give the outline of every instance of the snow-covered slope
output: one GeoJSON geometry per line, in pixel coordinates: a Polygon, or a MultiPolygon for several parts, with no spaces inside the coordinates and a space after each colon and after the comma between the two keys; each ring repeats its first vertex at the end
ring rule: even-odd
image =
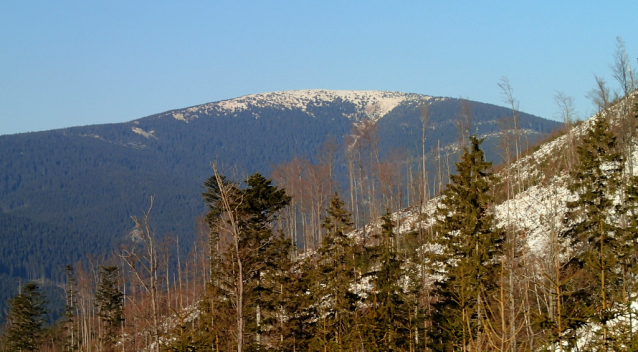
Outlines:
{"type": "MultiPolygon", "coordinates": [[[[631,99],[627,99],[601,114],[595,115],[574,127],[566,133],[539,146],[535,152],[521,158],[509,167],[500,171],[498,175],[503,183],[509,177],[517,193],[507,200],[497,204],[494,210],[499,225],[517,230],[524,234],[527,244],[528,253],[542,259],[549,253],[548,248],[551,234],[562,229],[567,202],[576,198],[568,191],[569,175],[557,162],[568,149],[570,145],[577,145],[579,141],[598,118],[609,118],[612,125],[617,125],[622,115],[627,113],[627,108],[632,106],[631,99]],[[552,162],[563,171],[550,170],[552,162]]],[[[422,225],[428,227],[434,223],[433,216],[441,198],[433,198],[422,207],[420,212],[418,205],[393,214],[393,218],[399,225],[399,232],[406,232],[417,228],[422,225]]],[[[633,153],[633,174],[638,175],[638,152],[633,153]]],[[[370,225],[369,231],[374,227],[380,226],[380,221],[370,225]]]]}
{"type": "Polygon", "coordinates": [[[172,115],[175,119],[187,122],[202,115],[217,112],[236,113],[253,108],[264,108],[269,107],[283,110],[298,109],[305,111],[311,106],[321,106],[329,102],[340,100],[349,102],[355,105],[357,111],[348,117],[355,119],[363,117],[376,121],[384,116],[402,102],[411,101],[443,100],[447,98],[435,98],[419,94],[381,91],[328,90],[311,89],[307,90],[284,91],[254,94],[227,100],[205,104],[173,112],[172,115]]]}

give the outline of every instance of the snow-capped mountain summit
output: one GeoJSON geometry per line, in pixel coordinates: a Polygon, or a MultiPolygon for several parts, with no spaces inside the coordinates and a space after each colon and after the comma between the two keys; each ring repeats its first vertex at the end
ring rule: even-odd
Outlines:
{"type": "Polygon", "coordinates": [[[357,119],[366,118],[376,122],[402,103],[406,102],[421,103],[447,100],[447,98],[437,98],[420,94],[383,91],[329,90],[316,89],[303,90],[283,91],[253,94],[217,102],[208,103],[168,113],[176,119],[187,122],[205,115],[225,113],[226,114],[236,114],[246,111],[254,111],[253,115],[257,118],[261,115],[257,111],[261,109],[298,110],[314,115],[313,111],[323,106],[337,102],[342,102],[352,104],[356,111],[345,115],[351,119],[357,119]]]}

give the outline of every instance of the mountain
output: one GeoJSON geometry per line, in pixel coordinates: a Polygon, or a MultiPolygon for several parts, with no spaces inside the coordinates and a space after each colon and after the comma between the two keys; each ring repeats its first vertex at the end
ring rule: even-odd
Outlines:
{"type": "MultiPolygon", "coordinates": [[[[76,262],[88,254],[99,255],[110,252],[128,236],[134,226],[130,216],[139,216],[149,209],[151,196],[155,200],[149,217],[156,233],[178,235],[186,248],[195,238],[195,218],[205,210],[200,196],[203,182],[212,174],[210,164],[213,160],[242,176],[258,172],[268,176],[273,166],[298,156],[315,161],[317,153],[328,137],[333,136],[340,145],[355,125],[368,121],[376,125],[381,158],[391,150],[405,150],[408,155],[418,156],[421,149],[421,118],[419,105],[429,105],[426,149],[431,150],[439,146],[449,154],[456,150],[457,132],[456,122],[463,103],[470,107],[476,133],[486,138],[485,147],[491,160],[498,161],[499,121],[512,114],[507,108],[456,99],[395,92],[360,91],[302,90],[257,94],[165,112],[124,123],[76,127],[49,131],[0,136],[0,276],[61,280],[64,265],[76,262]]],[[[545,137],[561,124],[520,112],[518,127],[528,146],[545,137]]],[[[336,178],[345,185],[346,171],[341,167],[336,178]]]]}

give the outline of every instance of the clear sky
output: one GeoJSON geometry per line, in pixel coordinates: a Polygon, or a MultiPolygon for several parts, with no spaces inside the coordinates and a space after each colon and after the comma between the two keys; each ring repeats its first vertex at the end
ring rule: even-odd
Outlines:
{"type": "Polygon", "coordinates": [[[497,82],[507,76],[523,111],[551,119],[557,110],[552,98],[558,90],[574,97],[579,115],[587,118],[594,108],[584,95],[594,86],[594,74],[602,76],[615,87],[610,68],[618,35],[624,39],[632,65],[638,67],[638,1],[298,1],[118,1],[57,1],[0,0],[0,135],[92,124],[122,122],[169,110],[261,92],[304,89],[386,90],[471,99],[505,106],[497,82]]]}

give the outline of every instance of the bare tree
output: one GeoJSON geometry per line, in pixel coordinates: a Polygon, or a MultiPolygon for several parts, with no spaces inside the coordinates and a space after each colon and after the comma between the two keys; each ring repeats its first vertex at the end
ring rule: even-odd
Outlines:
{"type": "Polygon", "coordinates": [[[139,241],[140,247],[134,246],[127,248],[123,248],[120,255],[125,264],[129,267],[130,271],[136,282],[150,298],[151,312],[150,320],[154,342],[153,345],[155,351],[160,351],[160,320],[158,287],[159,275],[159,260],[155,235],[151,228],[149,218],[153,205],[154,198],[151,196],[150,206],[141,219],[134,216],[132,218],[135,224],[135,240],[139,241]]]}
{"type": "Polygon", "coordinates": [[[612,101],[610,89],[607,86],[607,84],[604,78],[599,76],[595,75],[596,86],[591,90],[590,90],[586,96],[589,98],[596,107],[599,114],[608,107],[612,101]]]}
{"type": "Polygon", "coordinates": [[[574,103],[574,98],[562,92],[558,91],[554,96],[554,100],[558,110],[558,114],[563,122],[565,130],[567,134],[568,146],[566,156],[565,154],[568,169],[571,169],[575,161],[575,150],[573,133],[572,129],[574,125],[576,118],[574,103]]]}
{"type": "Polygon", "coordinates": [[[619,83],[625,97],[635,89],[636,81],[637,81],[635,72],[633,72],[632,67],[625,48],[625,44],[622,38],[618,36],[616,39],[616,48],[614,54],[614,63],[610,65],[614,77],[619,83]]]}
{"type": "Polygon", "coordinates": [[[459,141],[460,150],[467,146],[469,138],[472,133],[473,125],[473,120],[471,104],[470,100],[464,99],[460,99],[460,108],[458,116],[457,125],[459,141]]]}
{"type": "Polygon", "coordinates": [[[511,116],[513,127],[514,139],[516,158],[519,159],[521,150],[520,143],[520,129],[518,117],[519,105],[513,94],[513,89],[507,77],[502,77],[499,82],[498,85],[501,90],[502,97],[504,102],[509,105],[512,112],[512,116],[511,116]]]}
{"type": "MultiPolygon", "coordinates": [[[[509,229],[506,233],[506,245],[505,243],[507,262],[508,290],[507,295],[509,303],[509,334],[508,339],[511,352],[516,351],[517,343],[517,334],[520,328],[516,324],[517,316],[517,298],[515,292],[515,284],[520,278],[517,277],[516,269],[518,260],[518,251],[520,247],[520,240],[517,235],[516,231],[509,229]]],[[[511,121],[512,127],[515,158],[519,159],[521,154],[519,116],[518,117],[519,105],[513,94],[513,89],[507,77],[502,77],[498,84],[502,94],[504,102],[508,104],[511,110],[511,121]]],[[[521,187],[522,178],[520,169],[518,166],[515,171],[514,180],[514,185],[521,187]]],[[[511,180],[512,175],[508,172],[508,198],[510,194],[511,180]]],[[[508,205],[507,215],[509,224],[510,209],[508,205]]],[[[507,153],[509,160],[509,150],[507,153]]],[[[507,145],[511,142],[506,141],[507,145]]],[[[508,134],[510,132],[502,132],[508,134]]]]}
{"type": "Polygon", "coordinates": [[[429,106],[425,103],[420,106],[422,129],[422,136],[421,145],[422,149],[421,160],[422,186],[422,190],[420,199],[421,207],[423,207],[426,197],[427,192],[428,194],[427,185],[427,180],[426,157],[426,140],[427,124],[429,116],[429,106]]]}
{"type": "Polygon", "coordinates": [[[238,209],[242,202],[242,199],[237,199],[237,193],[233,192],[234,186],[225,182],[219,173],[215,164],[212,166],[219,193],[219,199],[222,209],[224,221],[215,222],[218,227],[217,231],[222,231],[230,235],[232,240],[232,249],[234,252],[233,258],[236,262],[237,269],[235,282],[236,298],[235,306],[236,312],[237,340],[237,352],[243,351],[244,343],[245,324],[244,319],[244,285],[242,253],[240,253],[240,228],[238,216],[238,209]]]}

